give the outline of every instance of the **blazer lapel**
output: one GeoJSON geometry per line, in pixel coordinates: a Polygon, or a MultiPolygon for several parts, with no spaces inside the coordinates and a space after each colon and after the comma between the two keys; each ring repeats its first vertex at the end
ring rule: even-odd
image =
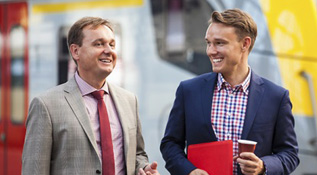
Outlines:
{"type": "Polygon", "coordinates": [[[212,74],[204,79],[205,80],[204,83],[201,88],[201,95],[203,110],[203,112],[205,123],[209,124],[208,125],[208,131],[210,132],[211,138],[213,141],[217,140],[217,138],[211,124],[211,110],[213,95],[214,88],[217,81],[217,74],[215,73],[210,73],[212,74]]]}
{"type": "Polygon", "coordinates": [[[70,107],[74,113],[80,124],[87,135],[87,136],[96,152],[97,153],[98,153],[97,149],[98,151],[96,140],[91,127],[89,117],[87,113],[85,105],[80,91],[76,82],[74,78],[71,78],[65,85],[65,90],[64,88],[65,94],[65,98],[67,101],[70,107]]]}
{"type": "Polygon", "coordinates": [[[253,124],[254,119],[259,108],[264,94],[264,90],[263,83],[262,79],[253,72],[251,72],[251,78],[249,90],[249,95],[248,99],[246,112],[243,129],[241,138],[244,139],[246,139],[248,135],[253,124]]]}
{"type": "MultiPolygon", "coordinates": [[[[130,136],[129,135],[129,129],[128,125],[129,123],[130,122],[126,121],[126,118],[122,116],[128,116],[128,114],[126,114],[126,109],[125,111],[124,106],[128,106],[130,104],[126,104],[126,100],[123,99],[122,95],[118,92],[116,87],[109,83],[108,82],[109,91],[112,99],[115,105],[121,124],[123,132],[123,136],[126,137],[130,136]]],[[[124,145],[125,157],[127,157],[128,150],[129,140],[128,138],[124,138],[124,145]]]]}

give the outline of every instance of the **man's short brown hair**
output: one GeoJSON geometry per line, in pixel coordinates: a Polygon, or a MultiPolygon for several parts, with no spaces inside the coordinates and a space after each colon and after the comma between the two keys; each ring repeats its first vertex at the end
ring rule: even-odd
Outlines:
{"type": "Polygon", "coordinates": [[[84,27],[91,25],[91,29],[96,29],[98,26],[103,25],[107,26],[108,27],[113,31],[112,24],[107,20],[102,18],[96,17],[83,17],[73,24],[68,33],[67,43],[69,48],[71,44],[76,44],[80,46],[82,46],[82,42],[84,37],[83,32],[82,33],[84,27]]]}
{"type": "Polygon", "coordinates": [[[214,11],[211,16],[209,23],[221,23],[225,25],[234,27],[239,40],[243,39],[244,37],[248,36],[251,38],[251,42],[249,50],[250,53],[254,45],[257,35],[257,26],[256,24],[250,15],[243,11],[239,9],[229,9],[222,12],[214,11]]]}

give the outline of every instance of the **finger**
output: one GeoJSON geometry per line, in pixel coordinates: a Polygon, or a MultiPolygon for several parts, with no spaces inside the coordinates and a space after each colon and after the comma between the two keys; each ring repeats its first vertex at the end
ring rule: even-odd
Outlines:
{"type": "Polygon", "coordinates": [[[237,164],[238,162],[240,165],[249,166],[247,167],[252,167],[256,166],[256,162],[252,161],[248,159],[238,158],[237,160],[237,164]]]}
{"type": "Polygon", "coordinates": [[[141,168],[140,167],[138,174],[139,175],[146,175],[143,169],[141,168]]]}
{"type": "Polygon", "coordinates": [[[151,169],[156,170],[158,165],[156,161],[155,161],[151,164],[150,168],[151,166],[151,169]]]}
{"type": "Polygon", "coordinates": [[[240,156],[237,155],[233,157],[233,161],[237,161],[235,160],[240,156]]]}
{"type": "Polygon", "coordinates": [[[252,175],[256,173],[257,172],[253,169],[241,169],[241,172],[245,175],[252,175]]]}
{"type": "Polygon", "coordinates": [[[256,162],[249,160],[240,159],[240,161],[238,162],[241,167],[243,164],[244,167],[253,168],[257,168],[257,164],[258,166],[257,162],[256,162]]]}
{"type": "Polygon", "coordinates": [[[240,157],[239,157],[235,160],[240,164],[246,164],[248,160],[246,159],[244,159],[240,157]]]}
{"type": "Polygon", "coordinates": [[[247,175],[251,174],[251,171],[244,165],[240,165],[241,172],[245,175],[247,175]]]}
{"type": "Polygon", "coordinates": [[[252,161],[257,161],[259,158],[253,153],[248,152],[244,152],[240,154],[240,157],[244,159],[248,159],[252,161]]]}
{"type": "Polygon", "coordinates": [[[202,170],[201,171],[201,175],[208,175],[208,173],[206,171],[202,170]]]}

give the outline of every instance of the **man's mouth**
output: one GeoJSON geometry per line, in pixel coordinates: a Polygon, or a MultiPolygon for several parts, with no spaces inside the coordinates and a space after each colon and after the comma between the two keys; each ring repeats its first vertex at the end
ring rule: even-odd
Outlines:
{"type": "Polygon", "coordinates": [[[104,63],[109,63],[113,62],[109,59],[100,59],[98,60],[104,63]]]}
{"type": "Polygon", "coordinates": [[[213,59],[213,61],[212,59],[213,63],[218,63],[222,61],[224,59],[213,59]]]}

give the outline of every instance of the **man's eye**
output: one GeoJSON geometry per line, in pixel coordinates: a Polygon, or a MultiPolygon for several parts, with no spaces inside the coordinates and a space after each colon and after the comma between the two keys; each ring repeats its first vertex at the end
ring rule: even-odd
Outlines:
{"type": "Polygon", "coordinates": [[[95,43],[95,46],[102,46],[104,44],[100,43],[95,43]]]}

